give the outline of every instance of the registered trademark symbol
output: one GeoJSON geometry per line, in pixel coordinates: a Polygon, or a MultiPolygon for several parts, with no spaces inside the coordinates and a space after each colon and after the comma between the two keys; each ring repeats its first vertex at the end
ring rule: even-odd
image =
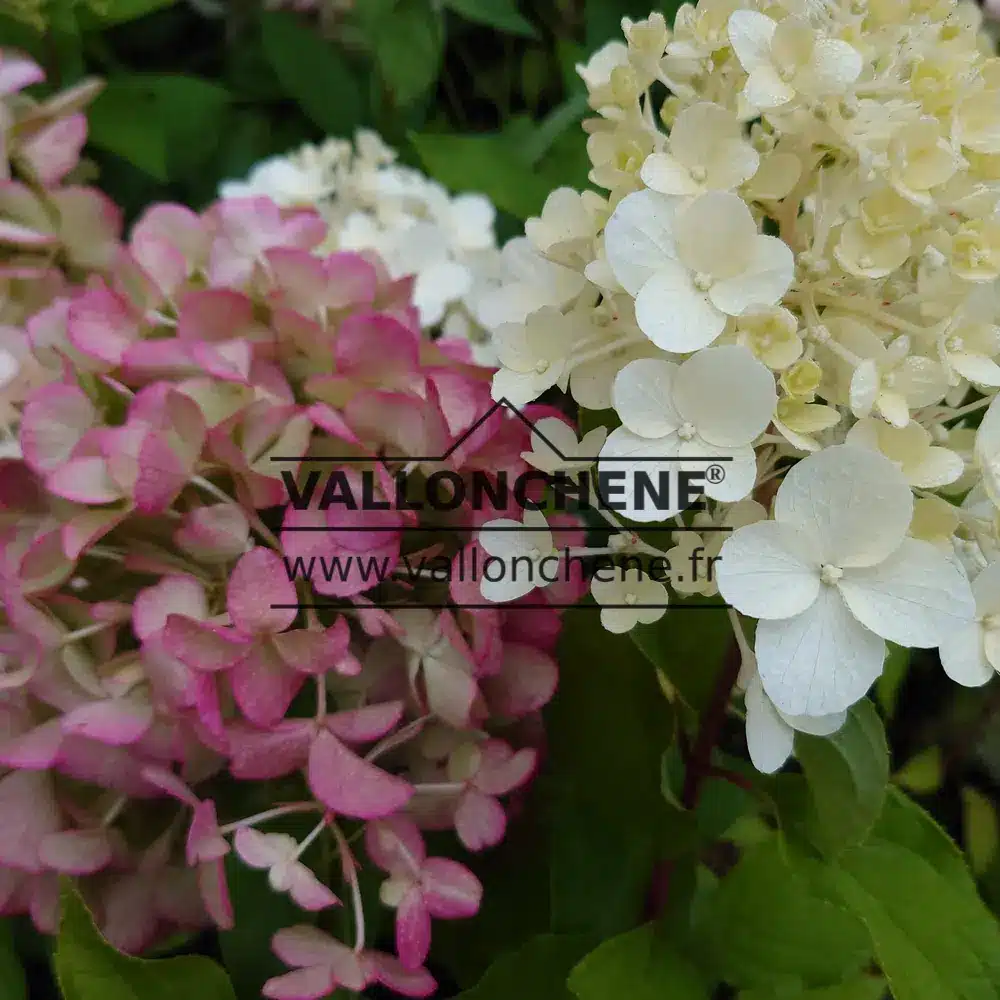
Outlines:
{"type": "Polygon", "coordinates": [[[706,470],[706,477],[709,483],[716,484],[721,483],[725,477],[725,471],[722,465],[716,464],[710,464],[706,470]]]}

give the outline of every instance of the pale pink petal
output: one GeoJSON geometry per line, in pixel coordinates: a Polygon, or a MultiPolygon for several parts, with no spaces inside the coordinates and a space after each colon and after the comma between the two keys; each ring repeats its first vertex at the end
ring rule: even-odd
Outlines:
{"type": "Polygon", "coordinates": [[[557,687],[558,671],[555,660],[540,649],[529,645],[511,642],[504,642],[500,671],[497,675],[480,678],[479,683],[493,711],[499,715],[511,718],[519,718],[541,708],[550,701],[557,687]]]}
{"type": "Polygon", "coordinates": [[[337,813],[357,819],[375,819],[389,815],[406,805],[413,793],[413,787],[401,778],[390,774],[357,756],[328,730],[321,730],[310,750],[307,775],[310,788],[321,801],[337,813]]]}
{"type": "Polygon", "coordinates": [[[337,668],[348,653],[349,630],[344,619],[340,617],[336,626],[322,631],[300,629],[274,635],[271,641],[275,650],[288,667],[300,673],[319,676],[337,668]]]}
{"type": "Polygon", "coordinates": [[[0,53],[0,95],[7,96],[15,93],[27,87],[45,81],[45,74],[41,67],[31,59],[13,51],[7,50],[0,53]]]}
{"type": "Polygon", "coordinates": [[[138,474],[132,493],[137,509],[148,514],[161,513],[168,508],[186,484],[192,472],[163,435],[151,432],[145,436],[138,455],[138,474]]]}
{"type": "Polygon", "coordinates": [[[247,646],[245,642],[221,629],[195,621],[182,615],[169,613],[163,628],[164,647],[174,656],[193,669],[205,671],[216,671],[230,668],[246,654],[247,646]]]}
{"type": "Polygon", "coordinates": [[[84,392],[74,385],[50,384],[34,392],[25,406],[21,420],[20,441],[25,460],[36,472],[45,473],[56,469],[68,460],[84,434],[96,422],[97,414],[93,405],[84,392]]]}
{"type": "Polygon", "coordinates": [[[83,736],[113,746],[123,746],[135,743],[149,730],[153,719],[152,706],[124,698],[93,702],[80,706],[62,717],[63,732],[69,735],[83,736]]]}
{"type": "Polygon", "coordinates": [[[482,897],[482,885],[476,876],[464,865],[446,858],[430,858],[424,863],[421,875],[421,883],[425,904],[432,917],[439,919],[450,919],[471,917],[478,911],[482,897]]]}
{"type": "Polygon", "coordinates": [[[332,967],[350,956],[350,949],[318,928],[311,925],[302,924],[280,930],[272,938],[272,949],[277,957],[287,965],[298,968],[317,966],[325,966],[332,967]]]}
{"type": "Polygon", "coordinates": [[[32,136],[22,146],[20,152],[30,163],[40,181],[46,186],[57,184],[79,161],[79,156],[87,137],[87,121],[84,114],[77,113],[50,123],[32,136]]]}
{"type": "Polygon", "coordinates": [[[120,364],[126,351],[139,337],[139,324],[136,316],[125,299],[115,292],[102,281],[98,281],[70,303],[67,322],[68,335],[71,343],[82,353],[112,365],[120,364]]]}
{"type": "Polygon", "coordinates": [[[284,856],[277,848],[274,841],[268,836],[250,827],[244,827],[236,831],[233,844],[237,854],[243,862],[255,869],[267,869],[281,861],[284,856]]]}
{"type": "Polygon", "coordinates": [[[494,846],[502,840],[506,827],[506,816],[502,807],[496,798],[470,788],[462,795],[455,813],[455,829],[460,840],[469,850],[477,851],[494,846]]]}
{"type": "Polygon", "coordinates": [[[157,585],[141,589],[133,603],[132,622],[133,630],[139,641],[144,641],[151,635],[162,630],[169,615],[175,614],[198,620],[207,618],[208,610],[204,586],[196,577],[181,574],[164,577],[157,585]]]}
{"type": "Polygon", "coordinates": [[[423,838],[414,821],[402,815],[368,823],[365,832],[365,844],[367,852],[375,864],[388,873],[416,876],[420,871],[426,857],[426,852],[423,838]]]}
{"type": "Polygon", "coordinates": [[[62,526],[61,535],[63,549],[69,559],[77,560],[80,555],[108,533],[128,516],[128,510],[119,508],[102,508],[81,511],[62,526]]]}
{"type": "Polygon", "coordinates": [[[537,752],[530,748],[525,748],[514,753],[507,744],[500,740],[489,740],[480,745],[481,761],[473,782],[476,788],[489,795],[499,795],[504,794],[524,784],[534,772],[537,762],[537,752]]]}
{"type": "Polygon", "coordinates": [[[313,724],[308,720],[284,720],[269,730],[260,730],[246,726],[234,726],[229,729],[228,734],[231,758],[230,768],[235,778],[257,780],[280,777],[306,765],[313,732],[313,724]]]}
{"type": "Polygon", "coordinates": [[[33,873],[41,871],[43,867],[38,854],[40,841],[47,835],[58,831],[62,825],[60,812],[53,793],[50,776],[47,772],[15,771],[0,780],[0,864],[33,873]]]}
{"type": "Polygon", "coordinates": [[[53,766],[58,756],[63,737],[62,718],[58,716],[34,727],[22,734],[5,739],[0,744],[0,762],[10,768],[33,770],[47,770],[53,766]]]}
{"type": "Polygon", "coordinates": [[[377,313],[357,313],[350,316],[340,325],[335,343],[335,359],[338,371],[356,376],[377,375],[381,381],[390,372],[412,372],[418,369],[419,342],[413,332],[391,317],[377,313]]]}
{"type": "Polygon", "coordinates": [[[231,669],[230,680],[236,702],[247,719],[262,728],[268,728],[282,719],[305,680],[304,675],[292,671],[276,653],[268,640],[257,640],[243,659],[231,669]]]}
{"type": "Polygon", "coordinates": [[[303,909],[310,912],[314,912],[339,904],[340,900],[327,886],[322,883],[307,866],[297,863],[290,865],[287,874],[288,892],[292,899],[303,909]]]}
{"type": "Polygon", "coordinates": [[[207,912],[217,926],[223,930],[230,930],[234,925],[234,915],[222,860],[200,864],[197,869],[199,889],[207,912]]]}
{"type": "Polygon", "coordinates": [[[79,876],[91,874],[101,870],[108,866],[112,858],[111,842],[106,830],[101,829],[93,830],[73,830],[50,834],[43,838],[39,846],[39,857],[43,864],[61,873],[79,876]]]}
{"type": "Polygon", "coordinates": [[[123,491],[111,476],[105,459],[100,457],[85,457],[70,460],[49,474],[46,480],[47,489],[54,495],[83,504],[107,504],[122,499],[123,491]]]}
{"type": "Polygon", "coordinates": [[[276,554],[263,546],[254,549],[242,557],[231,574],[227,591],[227,607],[235,627],[247,634],[281,632],[288,628],[296,618],[298,601],[294,584],[290,581],[283,560],[276,554]],[[287,605],[277,609],[272,605],[287,605]]]}
{"type": "Polygon", "coordinates": [[[220,860],[228,854],[230,849],[228,843],[219,831],[214,801],[206,799],[199,802],[194,809],[186,843],[186,858],[189,865],[213,862],[220,860]]]}
{"type": "Polygon", "coordinates": [[[297,969],[281,976],[269,979],[262,988],[262,995],[270,1000],[321,1000],[330,996],[335,992],[338,982],[330,966],[311,966],[297,969]]]}
{"type": "Polygon", "coordinates": [[[430,997],[437,989],[437,983],[425,968],[407,969],[396,957],[377,952],[370,952],[367,956],[375,977],[381,983],[393,991],[408,997],[421,998],[430,997]]]}
{"type": "Polygon", "coordinates": [[[389,701],[341,711],[328,716],[326,723],[329,730],[347,743],[362,743],[374,741],[387,735],[401,720],[405,708],[401,701],[389,701]]]}

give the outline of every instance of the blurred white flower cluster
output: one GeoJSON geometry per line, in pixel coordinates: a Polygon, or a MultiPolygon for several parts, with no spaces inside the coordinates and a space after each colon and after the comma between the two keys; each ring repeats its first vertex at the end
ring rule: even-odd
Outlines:
{"type": "Polygon", "coordinates": [[[472,192],[455,196],[419,171],[396,162],[397,154],[374,132],[359,129],[353,141],[332,137],[319,146],[307,145],[287,155],[273,157],[256,164],[245,181],[226,181],[219,189],[224,198],[269,197],[283,207],[317,207],[330,226],[330,236],[319,252],[375,251],[395,278],[414,276],[413,300],[424,328],[440,328],[445,336],[468,339],[476,362],[489,365],[494,359],[476,306],[481,296],[500,281],[502,270],[494,233],[495,208],[487,197],[472,192]]]}
{"type": "MultiPolygon", "coordinates": [[[[569,392],[582,409],[617,411],[618,421],[601,447],[597,471],[625,471],[623,514],[633,522],[676,520],[673,557],[701,550],[721,556],[715,576],[674,590],[723,596],[741,644],[750,749],[757,766],[774,771],[792,751],[794,732],[830,733],[881,674],[889,643],[940,650],[946,672],[962,685],[982,685],[1000,668],[1000,403],[992,402],[1000,385],[1000,69],[975,4],[951,0],[703,0],[681,6],[671,27],[660,14],[622,24],[626,40],[610,42],[579,69],[596,115],[585,122],[595,191],[557,190],[502,254],[513,276],[485,298],[499,363],[493,394],[523,406],[553,386],[569,392]],[[705,480],[706,510],[682,516],[688,502],[651,506],[638,484],[699,463],[725,461],[724,474],[705,480]],[[757,621],[753,640],[744,637],[738,614],[757,621]]],[[[658,551],[619,521],[609,552],[654,557],[658,551]]],[[[599,604],[639,601],[626,585],[595,584],[591,594],[599,604]]],[[[626,628],[664,616],[666,590],[659,609],[629,616],[626,628]]],[[[622,632],[618,613],[604,619],[622,632]]]]}

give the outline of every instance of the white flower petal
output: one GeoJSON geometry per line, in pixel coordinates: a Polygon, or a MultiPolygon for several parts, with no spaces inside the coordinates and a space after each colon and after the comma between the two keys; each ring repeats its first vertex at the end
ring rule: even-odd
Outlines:
{"type": "Polygon", "coordinates": [[[913,510],[912,493],[901,472],[889,459],[871,450],[851,445],[840,445],[827,448],[802,460],[787,473],[777,493],[774,506],[774,516],[779,521],[802,528],[816,541],[824,561],[829,561],[840,567],[873,565],[884,559],[899,546],[905,535],[913,510]]]}
{"type": "Polygon", "coordinates": [[[947,676],[957,683],[967,687],[978,687],[987,683],[996,672],[985,656],[982,626],[977,622],[971,622],[950,633],[940,645],[939,650],[942,666],[947,676]]]}
{"type": "Polygon", "coordinates": [[[1000,562],[994,562],[985,567],[974,579],[971,585],[976,604],[977,614],[983,616],[1000,612],[1000,562]]]}
{"type": "Polygon", "coordinates": [[[885,654],[885,642],[858,622],[849,610],[835,587],[823,586],[815,602],[803,612],[788,619],[758,621],[755,638],[755,651],[762,684],[777,709],[787,715],[825,715],[846,710],[863,696],[881,673],[885,654]]]}
{"type": "Polygon", "coordinates": [[[747,205],[736,193],[721,191],[710,191],[688,203],[675,215],[674,228],[678,259],[691,270],[721,279],[739,276],[746,270],[754,256],[754,241],[758,239],[757,226],[747,205]]]}
{"type": "Polygon", "coordinates": [[[664,153],[647,156],[640,171],[640,178],[647,187],[661,194],[676,196],[688,196],[698,194],[702,187],[694,180],[686,167],[672,155],[664,153]]]}
{"type": "Polygon", "coordinates": [[[675,257],[673,230],[676,200],[653,191],[645,190],[628,195],[617,205],[605,228],[604,240],[605,254],[613,273],[624,289],[634,296],[661,267],[664,261],[675,257]]]}
{"type": "Polygon", "coordinates": [[[861,53],[848,43],[838,39],[820,38],[814,45],[810,69],[811,73],[810,88],[814,94],[842,94],[860,75],[863,65],[861,53]]]}
{"type": "Polygon", "coordinates": [[[783,715],[783,717],[794,730],[808,735],[821,736],[831,735],[839,730],[847,719],[847,711],[841,711],[835,713],[819,716],[797,715],[783,715]]]}
{"type": "Polygon", "coordinates": [[[647,358],[631,361],[618,374],[612,387],[612,401],[624,426],[636,434],[648,438],[660,438],[672,433],[680,426],[681,421],[672,402],[673,387],[678,366],[670,362],[658,359],[647,358]]]}
{"type": "Polygon", "coordinates": [[[792,617],[806,610],[818,597],[821,585],[814,547],[805,533],[774,521],[760,521],[737,530],[724,541],[715,570],[720,595],[741,613],[757,619],[780,619],[792,617]]]}
{"type": "Polygon", "coordinates": [[[693,423],[700,437],[717,446],[739,446],[751,443],[770,423],[777,403],[774,376],[746,347],[739,345],[724,345],[700,351],[681,365],[674,383],[673,394],[674,404],[682,420],[693,423]]]}
{"type": "Polygon", "coordinates": [[[702,476],[705,495],[724,503],[735,503],[749,496],[755,485],[758,469],[755,451],[750,445],[738,446],[717,446],[697,437],[691,441],[682,443],[681,454],[686,460],[681,464],[684,471],[695,472],[702,476]],[[720,481],[713,481],[708,471],[709,467],[715,464],[722,465],[723,477],[720,481]],[[727,459],[721,462],[712,462],[712,458],[727,459]]]}
{"type": "Polygon", "coordinates": [[[791,755],[794,744],[794,731],[775,708],[763,689],[759,677],[755,675],[748,686],[745,697],[746,717],[746,736],[748,749],[751,760],[758,771],[769,774],[778,771],[791,755]]]}
{"type": "Polygon", "coordinates": [[[750,72],[762,66],[770,66],[770,50],[777,24],[774,20],[761,13],[750,10],[737,10],[732,13],[727,24],[727,32],[734,51],[745,71],[750,72]]]}
{"type": "Polygon", "coordinates": [[[780,107],[793,99],[795,95],[795,89],[784,81],[769,64],[754,70],[748,77],[742,96],[752,108],[759,111],[780,107]]]}
{"type": "Polygon", "coordinates": [[[926,648],[938,646],[952,630],[973,619],[975,611],[971,588],[962,570],[950,559],[928,542],[908,538],[887,558],[876,565],[847,569],[838,584],[844,600],[859,621],[881,637],[901,645],[926,648]]]}
{"type": "Polygon", "coordinates": [[[794,255],[789,247],[780,239],[770,236],[756,236],[752,249],[752,259],[744,272],[734,277],[716,282],[709,291],[710,299],[716,307],[728,315],[736,316],[749,309],[769,307],[779,302],[791,284],[794,276],[794,255]]]}
{"type": "Polygon", "coordinates": [[[658,272],[644,284],[636,299],[635,306],[636,322],[643,333],[658,347],[671,353],[689,353],[708,346],[723,332],[726,324],[726,317],[712,305],[705,294],[696,288],[690,271],[679,262],[666,260],[658,272]]]}

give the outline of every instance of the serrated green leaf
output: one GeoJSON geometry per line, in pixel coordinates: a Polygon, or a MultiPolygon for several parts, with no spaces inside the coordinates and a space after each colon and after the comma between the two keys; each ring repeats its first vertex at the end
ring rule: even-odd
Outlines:
{"type": "Polygon", "coordinates": [[[285,11],[265,11],[261,16],[261,36],[264,54],[282,85],[309,118],[330,136],[349,136],[364,119],[364,102],[359,84],[338,50],[322,38],[314,29],[304,26],[295,15],[285,11]]]}
{"type": "Polygon", "coordinates": [[[871,945],[864,928],[856,917],[819,895],[784,856],[777,837],[750,848],[701,905],[694,931],[695,939],[706,965],[737,988],[778,989],[828,986],[858,972],[871,957],[871,945]]]}
{"type": "Polygon", "coordinates": [[[178,996],[202,1000],[235,1000],[234,989],[222,968],[207,958],[192,956],[155,960],[144,960],[119,953],[100,935],[86,906],[72,883],[66,879],[60,892],[61,912],[58,937],[54,957],[54,970],[64,1000],[178,1000],[178,996]]]}
{"type": "Polygon", "coordinates": [[[813,843],[824,853],[834,854],[848,846],[861,842],[869,832],[881,812],[889,776],[889,758],[883,726],[872,703],[866,699],[851,708],[844,726],[829,738],[796,734],[796,754],[808,781],[812,809],[806,832],[813,843]]]}
{"type": "Polygon", "coordinates": [[[11,919],[6,917],[0,924],[0,996],[5,1000],[27,1000],[27,983],[24,970],[16,950],[11,919]]]}
{"type": "Polygon", "coordinates": [[[156,11],[173,5],[178,0],[105,0],[99,12],[83,7],[80,16],[81,24],[86,28],[103,27],[125,23],[145,16],[156,11]]]}
{"type": "Polygon", "coordinates": [[[513,34],[537,38],[537,29],[519,12],[516,0],[444,0],[447,7],[467,20],[513,34]]]}
{"type": "Polygon", "coordinates": [[[882,672],[875,685],[875,697],[886,716],[891,719],[894,715],[900,689],[909,669],[911,650],[889,642],[888,651],[882,672]]]}
{"type": "Polygon", "coordinates": [[[842,902],[865,923],[872,938],[878,963],[888,979],[895,1000],[992,1000],[1000,994],[1000,926],[980,901],[918,855],[898,844],[874,840],[845,852],[825,875],[842,902]]]}
{"type": "Polygon", "coordinates": [[[567,976],[579,960],[595,943],[593,938],[585,935],[565,935],[545,934],[534,938],[515,951],[503,955],[494,962],[477,985],[459,995],[455,1000],[510,1000],[515,997],[519,1000],[574,1000],[566,985],[567,976]]]}
{"type": "Polygon", "coordinates": [[[695,966],[674,948],[653,923],[605,941],[573,968],[567,985],[579,1000],[663,1000],[666,996],[672,1000],[707,1000],[709,993],[706,984],[695,966]]]}
{"type": "Polygon", "coordinates": [[[90,143],[125,160],[160,182],[168,181],[166,125],[159,113],[155,94],[130,77],[110,79],[104,90],[92,104],[89,111],[88,138],[90,143]]]}

